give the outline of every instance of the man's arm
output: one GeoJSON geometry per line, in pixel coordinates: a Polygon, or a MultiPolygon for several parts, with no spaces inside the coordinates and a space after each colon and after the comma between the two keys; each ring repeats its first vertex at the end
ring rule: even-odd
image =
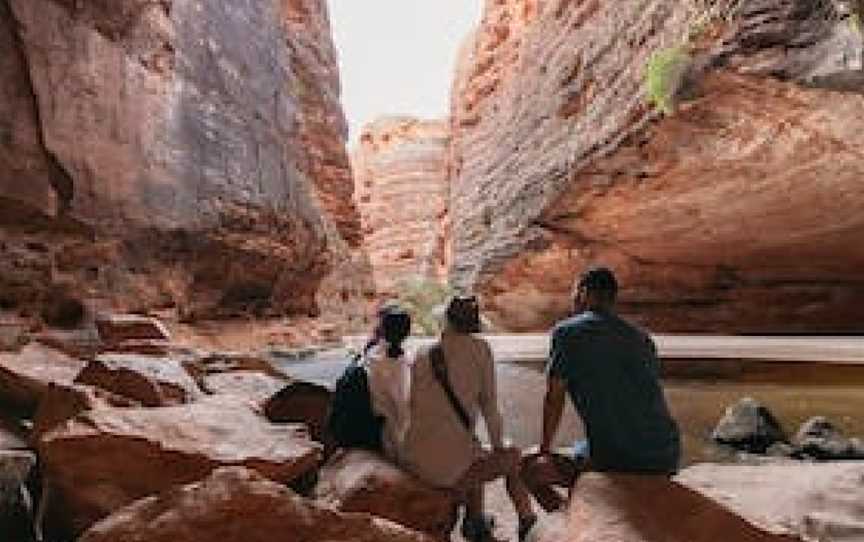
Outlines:
{"type": "Polygon", "coordinates": [[[543,414],[543,433],[540,448],[540,453],[549,453],[555,436],[558,430],[563,412],[566,395],[566,382],[556,376],[550,374],[547,377],[547,389],[544,401],[543,414]]]}

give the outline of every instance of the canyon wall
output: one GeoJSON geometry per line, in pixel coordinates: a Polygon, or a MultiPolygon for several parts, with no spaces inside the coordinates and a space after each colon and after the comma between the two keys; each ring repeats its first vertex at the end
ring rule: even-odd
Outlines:
{"type": "Polygon", "coordinates": [[[512,330],[542,329],[568,312],[573,277],[589,264],[605,263],[615,267],[623,284],[622,311],[657,330],[715,332],[843,332],[864,330],[864,213],[864,78],[861,73],[861,37],[841,7],[826,0],[751,0],[709,16],[697,6],[722,2],[566,0],[488,0],[480,27],[463,52],[455,82],[451,121],[450,178],[454,284],[481,292],[490,317],[512,330]],[[675,81],[677,112],[662,116],[645,100],[646,67],[656,52],[671,52],[683,58],[681,73],[660,74],[675,81]]]}
{"type": "Polygon", "coordinates": [[[444,222],[446,217],[447,183],[448,124],[442,121],[427,121],[404,117],[379,119],[363,129],[352,158],[355,181],[355,197],[361,217],[364,245],[371,263],[375,287],[380,295],[394,294],[400,282],[419,278],[440,281],[446,280],[444,222]]]}
{"type": "MultiPolygon", "coordinates": [[[[0,266],[0,301],[7,306],[25,306],[49,300],[58,288],[109,305],[131,309],[176,304],[191,314],[253,309],[278,313],[316,313],[319,285],[336,269],[351,264],[360,239],[359,218],[353,205],[350,166],[344,146],[348,131],[339,100],[339,76],[324,0],[210,2],[190,0],[89,0],[81,3],[56,0],[0,0],[0,191],[4,261],[0,266]]],[[[342,282],[338,288],[345,297],[364,287],[342,282]]]]}

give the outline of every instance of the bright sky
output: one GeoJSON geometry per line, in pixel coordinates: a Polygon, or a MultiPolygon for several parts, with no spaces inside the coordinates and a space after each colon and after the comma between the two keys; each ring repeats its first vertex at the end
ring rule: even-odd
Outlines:
{"type": "Polygon", "coordinates": [[[479,23],[482,5],[482,0],[328,0],[334,36],[340,57],[343,102],[349,121],[353,142],[363,125],[382,115],[408,115],[426,118],[443,118],[449,113],[449,96],[458,50],[467,35],[479,23]]]}

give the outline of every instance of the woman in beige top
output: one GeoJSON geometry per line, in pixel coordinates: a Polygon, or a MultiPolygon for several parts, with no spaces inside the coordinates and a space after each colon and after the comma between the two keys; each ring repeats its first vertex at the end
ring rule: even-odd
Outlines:
{"type": "Polygon", "coordinates": [[[410,396],[410,415],[399,461],[422,480],[436,487],[451,488],[464,492],[466,499],[466,518],[463,524],[463,533],[468,540],[488,540],[491,535],[489,525],[483,514],[482,484],[505,475],[509,494],[520,517],[519,538],[523,539],[536,520],[529,493],[518,477],[519,451],[504,444],[502,415],[498,407],[494,361],[490,346],[486,340],[472,333],[479,331],[479,308],[474,297],[456,297],[447,305],[445,329],[440,338],[447,381],[468,419],[469,428],[460,418],[457,407],[450,400],[443,384],[433,369],[429,349],[420,350],[411,367],[410,396]],[[491,450],[484,449],[475,435],[476,420],[481,413],[489,433],[491,450]]]}

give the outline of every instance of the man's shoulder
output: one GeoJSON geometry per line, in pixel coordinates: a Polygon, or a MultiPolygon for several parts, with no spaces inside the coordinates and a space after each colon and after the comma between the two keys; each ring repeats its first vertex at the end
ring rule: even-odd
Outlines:
{"type": "Polygon", "coordinates": [[[598,321],[595,314],[588,312],[584,312],[577,315],[572,316],[557,323],[552,330],[553,336],[567,336],[581,333],[596,327],[598,321]]]}

